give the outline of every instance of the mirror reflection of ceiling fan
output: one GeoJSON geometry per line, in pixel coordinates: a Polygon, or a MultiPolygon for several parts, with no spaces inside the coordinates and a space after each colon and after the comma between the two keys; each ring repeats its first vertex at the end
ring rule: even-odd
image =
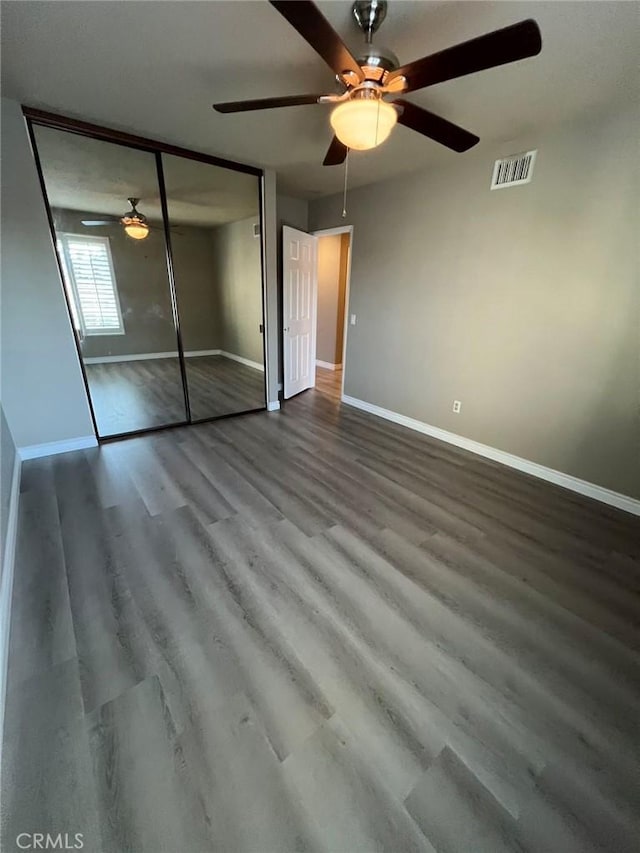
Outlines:
{"type": "Polygon", "coordinates": [[[89,227],[93,227],[109,225],[116,223],[122,225],[126,234],[133,239],[140,240],[145,239],[148,235],[150,230],[156,226],[150,226],[145,216],[137,211],[136,206],[141,200],[138,198],[130,197],[128,200],[131,206],[131,210],[126,212],[122,217],[108,217],[98,220],[82,220],[82,225],[89,227]]]}
{"type": "Polygon", "coordinates": [[[335,134],[324,160],[324,165],[337,165],[345,160],[348,149],[365,150],[378,146],[388,137],[397,122],[457,152],[466,151],[480,141],[476,135],[398,96],[439,83],[536,55],[540,52],[542,44],[538,23],[529,19],[473,39],[401,66],[393,52],[372,46],[372,37],[386,17],[387,0],[356,0],[351,10],[365,36],[366,44],[362,53],[355,58],[313,2],[309,0],[270,0],[271,4],[323,59],[334,72],[343,90],[340,94],[318,95],[301,95],[214,104],[214,108],[221,114],[309,104],[336,104],[329,119],[335,134]]]}

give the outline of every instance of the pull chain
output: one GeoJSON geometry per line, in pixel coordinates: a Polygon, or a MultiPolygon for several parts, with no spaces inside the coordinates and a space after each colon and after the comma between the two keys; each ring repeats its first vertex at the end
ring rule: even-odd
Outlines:
{"type": "Polygon", "coordinates": [[[347,188],[348,173],[349,151],[348,147],[345,159],[344,185],[343,198],[343,202],[342,219],[346,218],[347,212],[346,208],[347,188]]]}

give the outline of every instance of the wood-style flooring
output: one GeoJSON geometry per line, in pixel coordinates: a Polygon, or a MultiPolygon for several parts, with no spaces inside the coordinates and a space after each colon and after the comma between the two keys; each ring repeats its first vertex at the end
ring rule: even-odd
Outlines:
{"type": "MultiPolygon", "coordinates": [[[[164,358],[112,363],[85,365],[86,372],[99,433],[103,437],[186,421],[184,393],[178,358],[164,358]]],[[[264,373],[224,356],[200,356],[184,359],[192,420],[197,420],[242,412],[265,406],[264,373]]]]}
{"type": "Polygon", "coordinates": [[[83,833],[84,851],[143,853],[328,851],[610,853],[637,852],[640,833],[638,752],[640,713],[640,540],[638,519],[338,403],[338,374],[322,373],[317,388],[288,402],[283,410],[185,428],[31,462],[23,470],[4,748],[2,851],[14,851],[19,831],[83,833]]]}

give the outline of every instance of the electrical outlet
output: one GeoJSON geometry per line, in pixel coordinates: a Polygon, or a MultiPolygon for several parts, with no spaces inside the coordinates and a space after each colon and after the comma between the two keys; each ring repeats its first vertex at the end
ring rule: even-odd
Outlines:
{"type": "Polygon", "coordinates": [[[357,325],[356,324],[356,314],[351,314],[350,317],[350,324],[353,326],[357,325]]]}
{"type": "Polygon", "coordinates": [[[454,413],[460,413],[461,409],[461,401],[458,400],[454,400],[452,409],[454,413]]]}

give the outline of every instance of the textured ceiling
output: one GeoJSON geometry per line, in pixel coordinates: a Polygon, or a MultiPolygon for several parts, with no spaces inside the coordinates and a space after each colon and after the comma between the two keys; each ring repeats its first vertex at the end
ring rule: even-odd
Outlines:
{"type": "MultiPolygon", "coordinates": [[[[249,163],[277,169],[280,187],[291,193],[311,197],[339,190],[343,175],[340,167],[324,168],[320,165],[331,137],[326,106],[308,106],[237,115],[220,115],[210,109],[213,101],[333,90],[333,74],[267,2],[209,2],[134,0],[127,2],[14,2],[2,2],[2,93],[28,104],[249,163]]],[[[528,17],[536,18],[543,35],[541,56],[435,86],[412,95],[411,99],[480,135],[482,144],[507,141],[545,127],[637,96],[638,4],[631,2],[411,2],[390,0],[387,19],[376,39],[407,61],[528,17]]],[[[410,170],[455,161],[459,156],[399,126],[387,143],[373,151],[351,155],[350,185],[362,185],[410,170]]],[[[350,17],[350,3],[337,0],[317,4],[356,53],[362,39],[350,17]]]]}
{"type": "MultiPolygon", "coordinates": [[[[162,220],[155,157],[147,152],[50,128],[36,127],[35,134],[50,206],[120,216],[129,209],[128,197],[139,197],[138,211],[152,220],[162,220]]],[[[257,215],[259,207],[258,177],[171,155],[163,155],[163,168],[169,215],[171,223],[208,227],[257,215]]]]}

